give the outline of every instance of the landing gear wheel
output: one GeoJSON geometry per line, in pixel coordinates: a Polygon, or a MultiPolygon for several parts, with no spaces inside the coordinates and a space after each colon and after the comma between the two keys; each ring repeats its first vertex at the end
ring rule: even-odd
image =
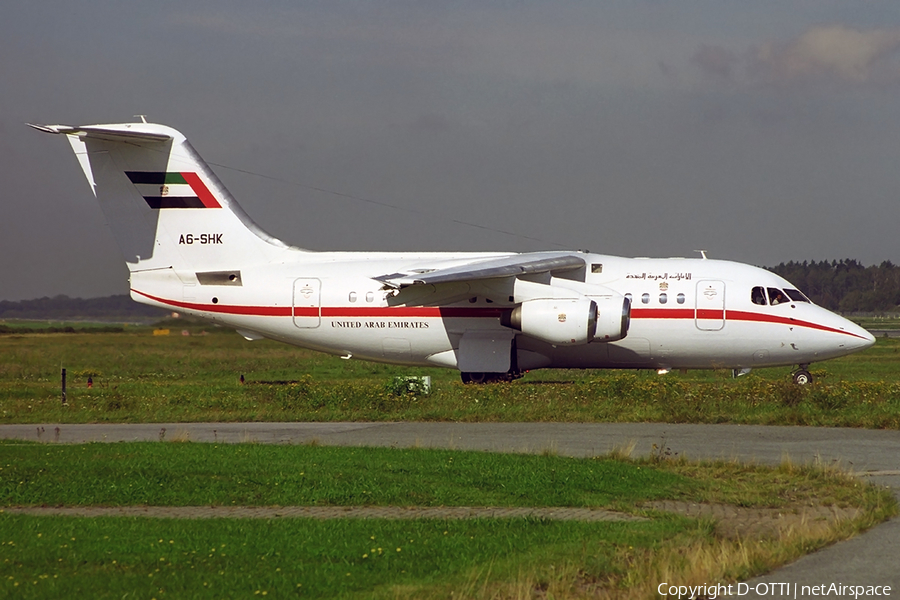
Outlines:
{"type": "Polygon", "coordinates": [[[792,378],[794,383],[801,386],[811,384],[813,381],[813,376],[808,370],[804,369],[799,369],[792,374],[792,378]]]}
{"type": "Polygon", "coordinates": [[[523,377],[524,373],[516,371],[517,372],[499,373],[469,372],[461,372],[461,379],[464,384],[480,384],[506,382],[510,382],[516,379],[523,377]]]}
{"type": "Polygon", "coordinates": [[[462,382],[465,384],[482,384],[488,382],[487,374],[482,372],[462,372],[461,375],[462,382]]]}

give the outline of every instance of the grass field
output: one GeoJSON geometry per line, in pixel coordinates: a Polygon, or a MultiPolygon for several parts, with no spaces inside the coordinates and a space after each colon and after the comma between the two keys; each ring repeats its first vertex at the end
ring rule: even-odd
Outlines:
{"type": "MultiPolygon", "coordinates": [[[[427,520],[420,521],[83,518],[0,514],[0,596],[34,598],[209,597],[434,598],[511,598],[649,597],[653,581],[664,575],[685,584],[744,579],[878,522],[897,510],[887,494],[831,472],[788,466],[776,469],[725,464],[696,465],[678,461],[577,460],[550,456],[518,456],[426,450],[353,449],[172,443],[65,446],[0,442],[0,506],[394,505],[599,506],[651,516],[649,522],[579,523],[533,519],[427,520]],[[731,540],[718,536],[711,523],[648,511],[638,505],[661,498],[796,510],[809,505],[857,506],[865,511],[859,519],[819,529],[790,531],[774,539],[731,540]]],[[[760,370],[734,381],[729,372],[701,371],[657,376],[654,372],[538,371],[512,383],[463,387],[455,371],[406,368],[340,359],[268,341],[249,343],[233,332],[178,321],[167,325],[171,335],[153,335],[153,327],[129,327],[120,332],[38,333],[35,326],[0,336],[0,421],[9,423],[386,420],[514,421],[638,421],[824,424],[900,428],[899,341],[883,339],[865,353],[814,366],[819,383],[801,390],[788,382],[788,369],[760,370]],[[388,384],[396,375],[431,375],[435,386],[431,396],[395,395],[388,384]],[[60,369],[68,372],[68,405],[60,406],[60,369]]]]}
{"type": "Polygon", "coordinates": [[[664,522],[629,524],[609,523],[593,524],[532,521],[374,521],[352,520],[324,522],[311,520],[227,521],[220,522],[131,519],[69,519],[62,517],[0,517],[4,538],[0,550],[8,556],[15,548],[15,566],[5,568],[0,594],[18,598],[113,598],[132,597],[249,598],[254,596],[319,598],[450,597],[450,592],[469,589],[512,576],[516,570],[528,570],[539,583],[552,577],[554,564],[561,568],[576,561],[585,571],[608,579],[624,570],[615,548],[624,546],[652,550],[662,543],[694,541],[698,527],[679,518],[664,522]],[[479,565],[485,565],[482,577],[476,575],[479,565]]]}
{"type": "Polygon", "coordinates": [[[401,451],[381,448],[346,448],[244,444],[231,445],[159,443],[68,445],[28,445],[0,443],[0,502],[9,505],[87,505],[116,506],[142,504],[157,506],[198,505],[318,505],[341,506],[365,505],[476,506],[611,506],[615,501],[632,502],[657,499],[671,494],[686,495],[693,490],[690,479],[613,460],[587,462],[569,458],[428,450],[401,451]]]}
{"type": "Polygon", "coordinates": [[[900,329],[900,315],[893,313],[880,316],[858,317],[849,318],[854,322],[867,329],[873,330],[900,329]]]}
{"type": "Polygon", "coordinates": [[[65,321],[40,321],[18,320],[0,320],[0,334],[50,333],[114,333],[123,332],[127,326],[122,324],[93,322],[65,321]]]}
{"type": "Polygon", "coordinates": [[[627,461],[608,458],[588,459],[415,449],[410,450],[173,443],[94,444],[67,446],[0,442],[0,506],[25,505],[256,505],[589,506],[613,508],[652,517],[644,522],[584,523],[530,519],[422,520],[418,521],[281,519],[277,520],[220,519],[206,520],[44,517],[0,514],[0,595],[21,598],[95,597],[219,598],[256,596],[327,598],[544,597],[647,597],[655,579],[665,574],[686,583],[743,579],[880,520],[896,511],[890,495],[833,472],[786,465],[776,469],[732,464],[691,464],[681,461],[627,461]],[[858,506],[866,513],[854,523],[843,522],[826,531],[794,532],[775,539],[728,540],[717,537],[710,523],[642,510],[641,502],[660,499],[734,503],[791,511],[812,504],[858,506]]]}
{"type": "Polygon", "coordinates": [[[812,366],[818,383],[803,389],[789,383],[789,368],[759,370],[735,380],[729,371],[694,371],[657,376],[655,372],[550,370],[530,372],[524,379],[507,384],[462,386],[455,371],[392,366],[338,358],[268,341],[248,342],[233,332],[181,323],[166,336],[154,336],[150,327],[128,327],[122,333],[28,334],[0,335],[0,422],[160,422],[219,421],[433,420],[460,421],[636,421],[820,425],[883,428],[900,428],[900,340],[881,338],[870,350],[812,366]],[[430,396],[394,395],[387,386],[395,375],[431,375],[435,390],[430,396]],[[64,366],[68,375],[68,406],[60,404],[60,370],[64,366]],[[94,387],[86,388],[87,377],[93,377],[94,387]],[[182,327],[192,335],[180,335],[182,327]],[[247,384],[238,382],[243,373],[247,384]]]}

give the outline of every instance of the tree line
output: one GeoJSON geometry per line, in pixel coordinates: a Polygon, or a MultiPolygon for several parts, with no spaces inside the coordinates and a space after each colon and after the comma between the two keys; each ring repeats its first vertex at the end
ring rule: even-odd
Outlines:
{"type": "Polygon", "coordinates": [[[884,261],[880,265],[864,266],[858,261],[853,259],[843,259],[838,261],[809,261],[797,262],[793,261],[766,268],[788,280],[809,297],[813,302],[830,310],[844,313],[859,312],[885,312],[898,310],[900,303],[900,267],[889,261],[884,261]]]}
{"type": "Polygon", "coordinates": [[[124,294],[90,299],[73,298],[63,295],[20,301],[0,301],[0,319],[69,320],[89,319],[108,320],[140,320],[160,318],[169,313],[165,310],[137,303],[132,300],[129,295],[124,294]]]}

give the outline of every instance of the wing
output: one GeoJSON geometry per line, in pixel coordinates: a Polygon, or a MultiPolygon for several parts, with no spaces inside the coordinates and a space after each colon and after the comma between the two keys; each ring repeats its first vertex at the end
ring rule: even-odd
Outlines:
{"type": "Polygon", "coordinates": [[[570,271],[584,268],[586,264],[584,258],[577,252],[536,252],[475,261],[462,265],[425,272],[421,269],[407,273],[394,273],[374,278],[391,288],[402,289],[407,287],[503,278],[529,274],[570,271]]]}

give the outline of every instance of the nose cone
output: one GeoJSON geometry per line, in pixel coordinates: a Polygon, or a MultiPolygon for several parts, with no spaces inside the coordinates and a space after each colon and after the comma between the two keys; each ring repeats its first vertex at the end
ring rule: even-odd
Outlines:
{"type": "Polygon", "coordinates": [[[875,344],[875,338],[871,333],[858,325],[846,319],[841,318],[842,322],[839,329],[845,333],[844,345],[847,349],[848,353],[866,349],[875,344]]]}
{"type": "Polygon", "coordinates": [[[865,329],[854,323],[821,307],[809,307],[815,310],[815,318],[810,320],[816,324],[811,328],[817,330],[807,341],[807,349],[814,349],[814,357],[810,361],[818,361],[843,356],[869,348],[876,342],[874,336],[865,329]]]}

